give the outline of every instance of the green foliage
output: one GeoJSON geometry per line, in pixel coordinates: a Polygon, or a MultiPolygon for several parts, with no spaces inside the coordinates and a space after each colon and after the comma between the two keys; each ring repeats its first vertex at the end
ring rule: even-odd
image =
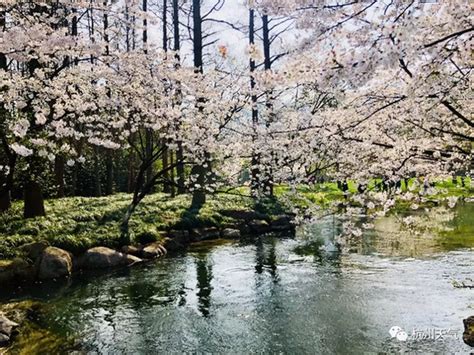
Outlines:
{"type": "MultiPolygon", "coordinates": [[[[189,229],[199,227],[219,227],[235,223],[233,217],[223,211],[255,211],[265,218],[286,213],[292,206],[304,210],[314,203],[324,208],[332,203],[344,200],[344,195],[334,182],[310,185],[299,185],[295,193],[286,185],[275,186],[275,197],[261,200],[257,202],[248,197],[249,189],[244,187],[233,190],[231,194],[220,194],[210,195],[205,205],[198,210],[191,210],[191,195],[182,195],[172,198],[159,192],[146,197],[138,207],[130,222],[130,232],[135,242],[144,243],[159,241],[166,231],[173,229],[189,229]]],[[[22,202],[15,202],[8,212],[0,215],[0,260],[16,256],[18,246],[35,241],[46,240],[52,245],[65,249],[74,253],[80,253],[94,246],[120,247],[122,243],[120,239],[119,226],[131,198],[130,194],[116,194],[112,196],[95,198],[77,197],[46,200],[47,216],[24,220],[22,216],[22,202]]],[[[470,179],[465,178],[464,182],[459,178],[454,182],[450,180],[443,180],[436,182],[436,195],[428,196],[428,204],[432,204],[449,196],[474,196],[474,191],[470,186],[470,179]]],[[[398,212],[410,209],[410,202],[399,201],[395,209],[398,212]]],[[[349,190],[355,191],[357,186],[354,182],[349,182],[349,190]]],[[[409,179],[407,187],[413,187],[414,179],[409,179]]],[[[369,188],[374,187],[378,182],[374,180],[369,183],[369,188]]],[[[471,230],[462,231],[469,234],[471,230]]]]}
{"type": "MultiPolygon", "coordinates": [[[[77,197],[58,199],[51,199],[46,201],[47,216],[30,219],[22,219],[22,202],[15,202],[12,207],[7,213],[0,215],[0,259],[12,258],[17,255],[17,247],[23,244],[46,239],[50,244],[77,254],[95,246],[104,246],[114,248],[121,247],[119,226],[127,207],[131,200],[131,196],[127,194],[117,194],[109,197],[91,198],[77,197]]],[[[182,195],[172,198],[161,193],[157,193],[146,197],[138,207],[130,222],[130,230],[135,242],[140,243],[148,243],[162,239],[165,231],[173,229],[188,229],[198,227],[220,226],[230,221],[229,217],[221,215],[219,211],[225,209],[251,210],[251,199],[232,195],[219,195],[209,196],[208,201],[199,211],[190,210],[191,200],[191,195],[182,195]]]]}

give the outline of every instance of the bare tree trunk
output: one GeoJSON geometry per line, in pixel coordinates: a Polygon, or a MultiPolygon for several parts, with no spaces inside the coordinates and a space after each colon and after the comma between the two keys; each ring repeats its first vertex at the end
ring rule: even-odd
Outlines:
{"type": "Polygon", "coordinates": [[[99,154],[98,149],[99,148],[95,147],[93,148],[94,152],[94,172],[95,172],[93,176],[94,180],[94,195],[97,197],[102,196],[102,190],[101,186],[100,175],[99,154]]]}
{"type": "MultiPolygon", "coordinates": [[[[252,94],[251,96],[252,114],[252,123],[254,132],[252,138],[254,143],[258,137],[256,135],[258,123],[258,119],[257,96],[255,92],[256,83],[255,80],[254,73],[256,69],[256,65],[255,60],[251,57],[249,61],[250,73],[250,86],[252,94]]],[[[251,192],[252,196],[256,197],[259,195],[259,191],[260,187],[259,180],[260,171],[258,166],[259,164],[259,158],[258,153],[252,151],[251,170],[251,192]]],[[[252,48],[255,44],[255,18],[254,9],[250,7],[249,14],[249,44],[252,48]]]]}
{"type": "Polygon", "coordinates": [[[128,158],[128,175],[127,192],[131,194],[134,190],[135,186],[136,175],[135,166],[135,154],[132,150],[128,158]]]}
{"type": "MultiPolygon", "coordinates": [[[[142,2],[142,10],[145,14],[145,17],[143,19],[142,41],[143,47],[144,54],[148,54],[148,30],[147,21],[148,1],[144,0],[142,2]]],[[[145,137],[146,153],[145,151],[146,157],[146,161],[151,160],[153,153],[153,149],[154,139],[152,131],[150,129],[146,129],[145,137]]],[[[150,181],[153,175],[153,165],[150,165],[146,172],[146,181],[150,181]]]]}
{"type": "MultiPolygon", "coordinates": [[[[15,153],[9,149],[6,138],[2,134],[1,140],[3,148],[8,160],[8,173],[4,179],[0,179],[0,213],[7,211],[11,206],[11,191],[13,187],[13,182],[15,169],[16,165],[17,157],[15,153]]],[[[3,108],[0,110],[0,114],[5,113],[3,108]]]]}
{"type": "MultiPolygon", "coordinates": [[[[270,45],[271,47],[270,35],[269,22],[268,15],[264,14],[262,17],[263,44],[264,54],[264,70],[271,70],[271,62],[270,45]]],[[[266,194],[272,197],[274,193],[273,189],[272,175],[272,168],[271,163],[267,170],[263,179],[263,187],[266,194]]],[[[271,124],[273,115],[272,112],[273,108],[272,97],[272,93],[267,91],[266,96],[266,104],[269,114],[268,120],[266,123],[267,127],[271,124]]],[[[272,152],[269,153],[273,156],[272,152]]]]}
{"type": "Polygon", "coordinates": [[[40,184],[35,181],[31,180],[25,184],[24,191],[24,218],[33,218],[39,216],[45,216],[44,200],[40,184]]]}
{"type": "MultiPolygon", "coordinates": [[[[178,68],[180,65],[180,39],[179,16],[179,4],[178,0],[173,0],[173,25],[174,45],[174,49],[176,58],[176,67],[178,68]]],[[[176,155],[177,165],[176,169],[177,175],[177,184],[178,186],[177,191],[179,195],[185,193],[185,172],[183,160],[184,156],[182,142],[178,140],[177,145],[177,150],[176,155]]],[[[181,91],[177,90],[177,104],[180,100],[180,92],[181,91]]]]}
{"type": "MultiPolygon", "coordinates": [[[[167,0],[163,0],[162,25],[163,49],[166,54],[168,51],[168,44],[167,21],[167,0]]],[[[168,160],[169,151],[167,147],[167,143],[165,139],[163,139],[163,148],[162,163],[163,169],[167,168],[169,163],[168,160]]],[[[164,174],[163,185],[163,193],[171,193],[171,188],[169,180],[170,180],[170,175],[168,171],[164,174]]]]}
{"type": "MultiPolygon", "coordinates": [[[[13,184],[13,176],[16,164],[16,154],[10,150],[7,140],[6,136],[4,135],[5,129],[3,128],[3,124],[6,120],[7,112],[4,107],[3,103],[0,103],[0,116],[2,116],[2,120],[0,120],[1,140],[1,145],[8,160],[8,172],[3,181],[0,177],[0,213],[8,210],[11,206],[11,191],[13,184]]],[[[0,70],[8,71],[7,59],[5,53],[0,53],[0,70]]],[[[6,21],[5,15],[5,11],[0,11],[0,31],[3,32],[6,21]]]]}
{"type": "Polygon", "coordinates": [[[61,198],[65,197],[65,183],[64,179],[65,161],[64,156],[60,155],[57,155],[55,159],[54,165],[54,169],[55,183],[57,187],[57,190],[56,197],[61,198]]]}
{"type": "MultiPolygon", "coordinates": [[[[203,73],[203,54],[202,29],[201,6],[200,0],[193,0],[193,38],[194,66],[197,73],[203,73]]],[[[206,182],[206,174],[209,168],[207,169],[202,165],[195,165],[192,169],[192,173],[196,178],[196,184],[198,187],[194,189],[192,201],[192,208],[200,208],[205,204],[206,200],[205,188],[206,182]]],[[[202,105],[198,110],[202,111],[202,105]]],[[[203,101],[201,97],[198,101],[203,101]]]]}
{"type": "MultiPolygon", "coordinates": [[[[169,177],[171,181],[170,187],[170,191],[171,197],[175,197],[176,193],[175,182],[175,178],[174,169],[171,169],[170,172],[169,177]]],[[[169,157],[170,161],[169,162],[171,166],[175,166],[174,157],[173,153],[174,152],[170,151],[170,155],[169,157]]]]}
{"type": "Polygon", "coordinates": [[[109,149],[106,152],[106,192],[105,190],[106,195],[112,195],[114,191],[114,159],[113,161],[114,156],[113,151],[109,149]]]}
{"type": "Polygon", "coordinates": [[[41,173],[44,168],[40,159],[34,156],[30,156],[27,161],[28,163],[28,169],[26,172],[24,183],[24,218],[32,218],[45,215],[44,200],[42,192],[42,188],[41,184],[37,180],[41,173]]]}

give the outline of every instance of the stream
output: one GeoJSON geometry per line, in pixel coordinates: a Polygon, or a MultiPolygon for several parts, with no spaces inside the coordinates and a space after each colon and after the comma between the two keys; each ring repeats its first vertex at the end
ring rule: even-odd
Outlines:
{"type": "Polygon", "coordinates": [[[416,229],[407,229],[402,222],[402,216],[381,217],[356,241],[342,252],[333,246],[342,222],[334,215],[299,228],[296,237],[265,236],[236,241],[218,240],[194,244],[184,253],[132,268],[91,275],[77,275],[66,283],[45,283],[30,289],[0,290],[0,302],[40,302],[39,310],[30,318],[32,326],[18,336],[11,349],[11,353],[60,353],[72,350],[103,354],[201,353],[242,353],[359,354],[367,352],[413,352],[468,353],[473,350],[462,341],[463,319],[474,314],[474,289],[458,287],[463,282],[472,284],[474,277],[474,203],[466,203],[453,208],[439,207],[427,212],[419,211],[412,213],[418,220],[416,229]],[[396,326],[401,339],[391,336],[390,329],[396,326]]]}

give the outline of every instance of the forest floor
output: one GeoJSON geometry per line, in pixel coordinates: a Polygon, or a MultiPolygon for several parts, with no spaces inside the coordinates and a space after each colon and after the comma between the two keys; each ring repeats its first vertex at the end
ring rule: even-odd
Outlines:
{"type": "MultiPolygon", "coordinates": [[[[26,220],[22,216],[22,201],[15,202],[7,213],[0,215],[0,259],[8,259],[16,256],[18,247],[24,244],[42,240],[46,241],[51,245],[67,250],[75,254],[96,246],[104,246],[112,248],[120,248],[119,224],[131,199],[131,195],[121,193],[110,196],[94,198],[88,197],[70,197],[59,199],[50,199],[45,202],[46,216],[26,220]]],[[[328,207],[335,201],[344,201],[345,196],[343,191],[339,190],[336,183],[324,183],[309,187],[300,186],[296,192],[287,187],[281,186],[275,188],[276,199],[257,204],[248,196],[248,188],[240,188],[227,193],[209,195],[206,204],[198,211],[190,210],[191,195],[181,195],[172,197],[159,192],[146,197],[140,204],[130,222],[130,228],[134,242],[143,244],[161,240],[165,235],[166,231],[204,227],[221,227],[232,222],[232,217],[224,212],[229,211],[237,211],[256,212],[268,217],[280,215],[288,212],[294,207],[304,210],[314,204],[323,208],[328,207]]],[[[436,184],[436,195],[429,196],[429,200],[444,200],[450,196],[470,198],[474,197],[474,190],[469,179],[465,179],[464,183],[459,179],[456,185],[451,181],[441,181],[436,184]]],[[[349,182],[349,192],[356,192],[356,185],[349,182]]],[[[407,208],[405,201],[400,201],[395,208],[407,208]]],[[[377,182],[373,181],[369,187],[373,189],[377,182]]],[[[411,187],[402,185],[402,190],[411,187]]]]}

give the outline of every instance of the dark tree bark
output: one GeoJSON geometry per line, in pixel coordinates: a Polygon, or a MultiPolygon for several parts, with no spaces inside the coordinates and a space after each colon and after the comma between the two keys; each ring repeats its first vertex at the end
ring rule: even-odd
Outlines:
{"type": "MultiPolygon", "coordinates": [[[[167,10],[168,12],[167,4],[167,0],[163,0],[162,23],[162,29],[163,49],[166,54],[168,51],[168,33],[167,27],[168,23],[167,18],[167,10]]],[[[169,162],[168,160],[169,156],[169,151],[167,146],[168,144],[164,138],[163,140],[163,150],[162,163],[163,169],[167,169],[169,162]]],[[[171,193],[170,174],[167,170],[164,175],[163,182],[163,192],[167,193],[171,193]]]]}
{"type": "MultiPolygon", "coordinates": [[[[0,178],[0,213],[7,211],[11,206],[11,192],[13,187],[15,167],[16,167],[17,156],[9,147],[7,143],[6,137],[2,133],[1,140],[3,149],[6,156],[8,160],[8,174],[4,177],[0,178]]],[[[5,110],[1,107],[0,114],[6,114],[5,110]]]]}
{"type": "MultiPolygon", "coordinates": [[[[31,156],[27,159],[28,163],[28,168],[24,177],[24,218],[31,218],[45,215],[44,200],[42,192],[42,186],[37,179],[42,175],[44,168],[43,162],[38,158],[34,156],[31,156]]],[[[35,70],[41,67],[40,62],[36,59],[30,59],[27,64],[27,68],[30,76],[34,75],[35,70]]],[[[38,5],[33,8],[34,13],[35,12],[44,14],[48,12],[48,8],[42,5],[38,5]]],[[[24,110],[24,114],[28,117],[32,117],[33,110],[29,103],[28,105],[24,110]]],[[[31,126],[30,131],[35,132],[38,128],[35,124],[30,122],[31,126]]]]}
{"type": "Polygon", "coordinates": [[[100,172],[99,155],[98,149],[99,148],[95,147],[93,148],[94,154],[94,170],[95,174],[93,175],[94,183],[94,196],[98,197],[103,195],[102,194],[101,181],[100,176],[101,176],[100,172]]]}
{"type": "MultiPolygon", "coordinates": [[[[202,28],[201,5],[200,0],[193,0],[193,6],[192,10],[193,18],[193,42],[194,64],[196,73],[203,73],[203,47],[202,28]]],[[[205,187],[206,181],[206,175],[207,169],[200,165],[195,165],[192,169],[192,173],[196,178],[196,183],[200,186],[194,189],[192,201],[192,207],[198,209],[204,205],[206,201],[205,187]]],[[[202,102],[202,98],[197,100],[202,102]]],[[[202,107],[200,106],[199,110],[201,111],[202,107]]]]}
{"type": "Polygon", "coordinates": [[[131,151],[128,158],[128,168],[127,187],[127,191],[128,193],[132,193],[135,187],[136,173],[135,163],[136,159],[135,154],[133,151],[131,151]]]}
{"type": "MultiPolygon", "coordinates": [[[[251,57],[249,61],[250,75],[250,86],[252,93],[251,97],[252,111],[252,122],[254,131],[253,138],[253,142],[257,139],[256,135],[258,123],[258,119],[257,96],[255,92],[256,83],[255,80],[254,73],[256,69],[256,65],[255,60],[251,57]]],[[[251,168],[251,190],[252,196],[257,197],[259,194],[259,176],[260,172],[258,166],[259,162],[259,158],[258,153],[254,152],[252,153],[251,168]]],[[[255,18],[254,9],[250,7],[249,14],[249,44],[252,48],[255,44],[255,18]]]]}
{"type": "Polygon", "coordinates": [[[42,192],[41,185],[37,182],[33,180],[29,180],[31,181],[26,182],[24,189],[24,218],[32,218],[40,216],[45,216],[44,200],[42,192]]]}
{"type": "MultiPolygon", "coordinates": [[[[153,148],[154,140],[153,133],[150,129],[146,129],[145,137],[146,153],[146,160],[148,161],[152,159],[153,152],[153,148]]],[[[148,34],[147,17],[145,16],[143,19],[142,41],[143,47],[144,54],[148,54],[148,34]]],[[[146,172],[146,180],[149,181],[152,179],[153,173],[153,165],[150,165],[146,172]]],[[[142,0],[142,10],[146,16],[148,9],[148,0],[142,0]]]]}
{"type": "MultiPolygon", "coordinates": [[[[268,15],[264,14],[262,17],[263,44],[264,56],[264,70],[271,70],[271,54],[270,50],[271,44],[270,37],[269,20],[268,15]]],[[[273,196],[272,168],[270,165],[264,175],[262,183],[264,189],[264,193],[270,196],[273,196]]],[[[273,108],[272,99],[272,93],[267,91],[266,96],[266,105],[270,116],[268,118],[266,123],[268,127],[273,120],[272,116],[273,116],[272,112],[273,108]]],[[[272,152],[269,153],[272,154],[272,152]]]]}
{"type": "Polygon", "coordinates": [[[112,195],[114,191],[114,155],[112,150],[108,149],[106,152],[106,192],[105,190],[106,195],[112,195]]]}
{"type": "Polygon", "coordinates": [[[57,187],[57,190],[56,197],[61,198],[65,197],[65,184],[64,177],[65,165],[65,161],[64,156],[60,155],[57,155],[55,159],[54,165],[54,169],[55,183],[57,187]]]}
{"type": "MultiPolygon", "coordinates": [[[[176,193],[175,180],[175,175],[174,170],[176,169],[172,169],[170,170],[169,171],[169,177],[172,183],[170,185],[170,191],[171,197],[175,197],[176,193]]],[[[169,159],[169,163],[171,166],[175,166],[174,156],[173,152],[170,152],[169,159]]]]}
{"type": "MultiPolygon", "coordinates": [[[[4,107],[3,103],[0,103],[0,124],[1,146],[8,161],[8,167],[9,171],[6,176],[0,175],[0,213],[8,210],[11,205],[11,192],[13,185],[13,176],[17,159],[16,155],[9,147],[3,126],[6,120],[7,112],[4,107]]],[[[0,70],[8,70],[6,54],[0,52],[0,70]]],[[[0,31],[3,31],[6,20],[4,11],[0,11],[0,31]]]]}
{"type": "MultiPolygon", "coordinates": [[[[180,38],[179,15],[179,5],[178,0],[173,0],[173,31],[174,41],[173,39],[175,53],[176,67],[179,68],[180,64],[180,38]]],[[[176,159],[178,163],[176,167],[177,177],[177,191],[179,195],[185,193],[185,172],[183,160],[184,155],[182,142],[178,140],[177,145],[176,159]]],[[[180,93],[177,89],[177,105],[180,100],[180,93]]],[[[176,84],[179,86],[179,83],[176,84]]]]}

